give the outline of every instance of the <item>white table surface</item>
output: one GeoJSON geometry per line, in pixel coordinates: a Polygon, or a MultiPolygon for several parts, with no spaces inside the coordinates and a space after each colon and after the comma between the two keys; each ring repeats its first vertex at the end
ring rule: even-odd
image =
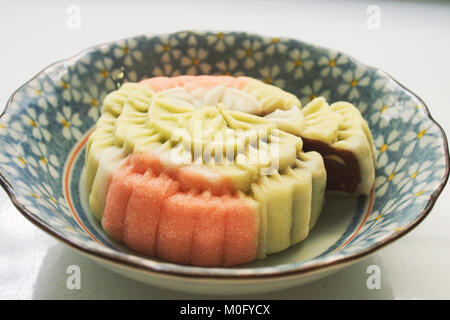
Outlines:
{"type": "MultiPolygon", "coordinates": [[[[106,1],[20,1],[2,2],[0,12],[0,71],[0,111],[12,92],[50,63],[68,57],[89,46],[144,33],[163,33],[187,29],[196,30],[245,30],[267,35],[296,38],[343,51],[370,65],[384,69],[423,99],[445,130],[450,133],[450,2],[402,1],[397,2],[371,1],[250,1],[246,2],[230,0],[218,2],[208,1],[117,1],[105,6],[106,1]],[[66,8],[71,5],[78,5],[81,10],[80,30],[68,30],[66,23],[67,17],[66,8]],[[381,11],[380,30],[367,29],[367,7],[372,4],[378,5],[381,11]]],[[[0,299],[187,299],[212,298],[169,291],[135,282],[107,270],[63,245],[27,221],[11,204],[5,192],[0,190],[0,299]],[[82,275],[81,290],[67,290],[66,285],[66,268],[73,264],[80,266],[82,275]]],[[[258,299],[319,299],[324,298],[361,299],[450,299],[450,186],[444,191],[428,218],[409,234],[363,261],[331,276],[303,286],[273,293],[240,297],[258,299]],[[381,290],[370,290],[366,288],[367,267],[374,264],[381,268],[381,290]]]]}

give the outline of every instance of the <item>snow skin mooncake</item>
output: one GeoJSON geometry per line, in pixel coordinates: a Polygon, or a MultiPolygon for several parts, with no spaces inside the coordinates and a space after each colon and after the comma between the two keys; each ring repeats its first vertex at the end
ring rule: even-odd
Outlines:
{"type": "Polygon", "coordinates": [[[322,98],[315,99],[303,108],[297,97],[276,87],[248,77],[214,76],[151,77],[138,83],[126,83],[105,98],[101,115],[87,145],[86,156],[86,181],[90,208],[109,236],[138,252],[172,262],[200,266],[232,266],[252,261],[283,250],[305,239],[318,220],[323,205],[325,190],[357,195],[369,193],[374,183],[375,154],[370,130],[358,110],[347,102],[338,102],[330,105],[322,98]]]}

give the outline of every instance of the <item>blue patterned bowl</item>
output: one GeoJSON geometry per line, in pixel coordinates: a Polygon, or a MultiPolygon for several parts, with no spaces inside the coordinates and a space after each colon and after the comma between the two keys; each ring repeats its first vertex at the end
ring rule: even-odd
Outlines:
{"type": "Polygon", "coordinates": [[[0,120],[0,181],[21,213],[39,227],[65,243],[115,271],[136,279],[168,288],[193,292],[214,293],[243,293],[269,291],[300,284],[324,276],[360,259],[392,242],[414,228],[429,213],[448,178],[448,152],[445,134],[431,117],[423,101],[383,72],[360,63],[342,53],[289,39],[270,38],[244,33],[180,32],[168,35],[134,37],[89,49],[71,58],[49,66],[13,94],[0,120]],[[125,82],[158,75],[176,76],[183,74],[217,74],[248,75],[276,85],[297,95],[304,104],[316,96],[325,96],[329,101],[346,100],[356,105],[370,125],[378,152],[375,189],[370,196],[355,198],[327,197],[327,203],[316,227],[306,241],[283,252],[253,263],[233,268],[203,268],[172,264],[140,256],[109,239],[89,211],[83,182],[84,149],[87,138],[100,114],[100,106],[105,95],[125,82]]]}

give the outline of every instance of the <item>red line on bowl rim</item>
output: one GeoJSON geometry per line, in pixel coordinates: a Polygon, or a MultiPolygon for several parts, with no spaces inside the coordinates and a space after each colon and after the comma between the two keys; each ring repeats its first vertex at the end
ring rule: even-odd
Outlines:
{"type": "Polygon", "coordinates": [[[367,207],[365,215],[363,219],[358,227],[352,235],[342,244],[335,250],[337,252],[344,248],[359,232],[367,220],[369,216],[372,211],[374,200],[374,189],[373,187],[370,194],[370,198],[369,203],[367,207]]]}
{"type": "Polygon", "coordinates": [[[105,245],[95,237],[85,226],[82,222],[77,213],[73,205],[69,189],[69,181],[71,169],[76,158],[79,153],[86,143],[93,130],[89,131],[85,137],[81,140],[72,152],[68,159],[69,159],[68,163],[63,176],[64,176],[63,182],[65,195],[70,209],[76,221],[83,230],[94,240],[100,244],[105,245]]]}

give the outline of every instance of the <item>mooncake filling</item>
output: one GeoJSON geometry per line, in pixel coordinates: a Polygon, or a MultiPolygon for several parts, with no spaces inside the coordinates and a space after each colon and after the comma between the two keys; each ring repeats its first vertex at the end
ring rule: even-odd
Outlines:
{"type": "Polygon", "coordinates": [[[347,150],[334,148],[323,142],[306,138],[303,138],[303,151],[317,151],[322,155],[327,173],[326,189],[332,191],[342,191],[350,194],[355,192],[358,185],[361,181],[361,174],[358,162],[353,153],[347,150]]]}

